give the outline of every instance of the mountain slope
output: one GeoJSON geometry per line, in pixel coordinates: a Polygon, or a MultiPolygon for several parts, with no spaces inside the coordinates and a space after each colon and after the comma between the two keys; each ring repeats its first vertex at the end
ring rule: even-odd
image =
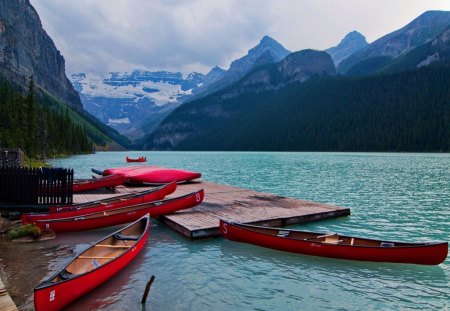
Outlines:
{"type": "Polygon", "coordinates": [[[434,38],[450,25],[450,12],[446,11],[427,11],[402,28],[386,35],[382,37],[365,47],[357,51],[341,62],[337,69],[341,73],[346,73],[354,66],[359,63],[375,57],[388,57],[393,59],[413,49],[418,46],[426,43],[434,38]]]}
{"type": "Polygon", "coordinates": [[[352,54],[361,49],[367,46],[368,44],[364,36],[360,33],[356,31],[352,31],[345,36],[337,46],[329,48],[330,49],[325,50],[332,58],[336,67],[340,64],[340,62],[348,57],[352,54]]]}
{"type": "Polygon", "coordinates": [[[163,71],[155,72],[136,70],[130,73],[112,72],[102,76],[82,73],[71,75],[71,81],[75,88],[79,92],[84,108],[104,123],[114,128],[124,135],[134,139],[142,137],[144,132],[152,131],[166,115],[192,94],[193,90],[205,81],[205,75],[198,73],[191,73],[184,79],[180,73],[175,73],[163,71]]]}
{"type": "Polygon", "coordinates": [[[65,62],[63,57],[57,49],[51,39],[42,27],[38,14],[31,5],[28,0],[19,0],[15,1],[0,1],[0,75],[5,79],[26,89],[29,77],[33,75],[36,85],[58,99],[67,103],[75,110],[81,112],[83,109],[78,95],[65,74],[65,62]]]}
{"type": "Polygon", "coordinates": [[[161,124],[166,136],[155,136],[151,147],[160,149],[168,148],[175,143],[176,150],[229,150],[320,151],[450,151],[450,107],[447,102],[450,97],[450,67],[429,66],[411,71],[393,74],[356,78],[342,77],[314,78],[302,83],[292,83],[281,89],[255,93],[244,93],[236,97],[228,98],[221,92],[188,104],[178,109],[161,124]],[[170,132],[177,127],[183,131],[170,132]]]}
{"type": "Polygon", "coordinates": [[[248,51],[248,54],[232,62],[229,69],[221,75],[222,76],[213,83],[200,88],[194,93],[205,96],[221,89],[228,87],[240,79],[255,68],[255,64],[263,62],[261,58],[264,54],[265,63],[270,62],[270,58],[272,59],[272,63],[278,62],[291,53],[291,52],[284,48],[279,42],[268,36],[264,36],[257,45],[248,51]]]}
{"type": "Polygon", "coordinates": [[[238,82],[230,87],[202,99],[184,104],[170,114],[147,140],[147,147],[161,149],[170,149],[175,148],[186,140],[206,132],[210,132],[225,126],[228,120],[238,114],[245,114],[244,111],[255,106],[251,103],[252,99],[258,102],[266,100],[264,96],[260,99],[258,94],[264,94],[268,91],[283,89],[286,85],[296,82],[302,82],[314,77],[326,75],[335,75],[335,69],[332,59],[325,51],[303,50],[289,55],[281,61],[275,64],[269,64],[256,69],[248,74],[238,82]],[[231,105],[224,105],[220,103],[232,101],[231,105]],[[240,98],[239,102],[234,102],[234,98],[240,98]],[[247,96],[250,101],[246,101],[247,96]]]}

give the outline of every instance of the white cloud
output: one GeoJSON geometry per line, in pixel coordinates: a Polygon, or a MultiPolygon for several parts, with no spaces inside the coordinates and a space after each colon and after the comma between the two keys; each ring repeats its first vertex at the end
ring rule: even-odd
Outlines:
{"type": "Polygon", "coordinates": [[[401,27],[425,11],[432,9],[450,10],[450,1],[393,0],[321,0],[317,1],[283,0],[274,1],[268,0],[150,0],[82,0],[72,1],[50,0],[30,0],[40,15],[44,27],[64,56],[68,73],[87,72],[102,74],[111,71],[130,71],[134,69],[165,70],[187,72],[195,70],[206,73],[215,64],[227,68],[232,60],[244,55],[246,51],[258,43],[262,36],[268,34],[293,51],[308,48],[324,49],[337,44],[348,31],[359,30],[370,41],[401,27]]]}

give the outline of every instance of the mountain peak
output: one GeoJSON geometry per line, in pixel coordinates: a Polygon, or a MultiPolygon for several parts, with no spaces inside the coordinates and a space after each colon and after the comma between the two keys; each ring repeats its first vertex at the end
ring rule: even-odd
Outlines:
{"type": "Polygon", "coordinates": [[[340,41],[339,45],[345,44],[352,41],[364,43],[365,46],[367,43],[365,36],[363,35],[359,32],[355,30],[350,32],[340,41]]]}
{"type": "Polygon", "coordinates": [[[357,31],[354,30],[347,34],[340,42],[337,46],[327,49],[326,51],[332,58],[336,66],[343,60],[355,52],[363,48],[368,45],[367,41],[363,35],[357,31]]]}
{"type": "Polygon", "coordinates": [[[258,58],[267,51],[270,51],[275,61],[278,62],[286,56],[291,53],[291,52],[284,48],[279,42],[267,35],[265,35],[256,46],[250,49],[247,56],[257,59],[258,58]]]}

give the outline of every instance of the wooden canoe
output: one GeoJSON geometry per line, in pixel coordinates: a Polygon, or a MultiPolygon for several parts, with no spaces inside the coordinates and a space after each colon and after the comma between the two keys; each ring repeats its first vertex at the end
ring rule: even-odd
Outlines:
{"type": "Polygon", "coordinates": [[[73,192],[79,192],[92,190],[100,188],[105,188],[118,186],[124,184],[127,179],[126,177],[120,174],[116,174],[103,177],[90,179],[84,179],[74,180],[73,188],[73,192]]]}
{"type": "Polygon", "coordinates": [[[448,242],[440,242],[408,243],[360,238],[340,235],[333,233],[319,233],[251,225],[234,223],[220,220],[220,231],[223,236],[230,240],[247,243],[278,250],[309,255],[351,260],[400,263],[431,265],[437,265],[441,263],[446,259],[448,252],[448,242]]]}
{"type": "Polygon", "coordinates": [[[126,198],[122,198],[100,203],[97,201],[93,204],[81,207],[66,207],[62,210],[56,212],[42,213],[25,213],[20,216],[23,224],[33,223],[38,220],[47,220],[64,218],[75,217],[92,213],[101,212],[134,205],[149,202],[160,200],[175,191],[177,186],[175,182],[141,193],[135,194],[126,198]]]}
{"type": "Polygon", "coordinates": [[[148,238],[150,225],[149,215],[145,215],[133,223],[113,233],[97,242],[78,255],[63,268],[48,279],[37,286],[34,290],[34,306],[37,311],[49,311],[60,310],[69,304],[105,282],[124,268],[138,255],[143,248],[148,238]]]}
{"type": "Polygon", "coordinates": [[[76,210],[84,208],[91,207],[97,205],[108,205],[118,203],[132,198],[136,198],[140,197],[145,196],[146,202],[153,200],[159,200],[163,199],[167,195],[173,193],[176,189],[176,182],[166,184],[143,191],[137,192],[132,192],[121,195],[93,201],[82,203],[67,205],[58,205],[50,206],[49,209],[50,212],[59,212],[69,210],[76,210]]]}
{"type": "Polygon", "coordinates": [[[133,221],[148,213],[153,217],[159,217],[159,216],[173,213],[177,211],[193,207],[201,203],[204,196],[204,192],[202,188],[201,190],[184,195],[179,197],[157,201],[143,203],[126,207],[118,208],[106,211],[87,214],[74,217],[62,218],[47,220],[37,220],[34,222],[40,229],[50,229],[56,232],[63,232],[89,230],[117,225],[133,221]]]}

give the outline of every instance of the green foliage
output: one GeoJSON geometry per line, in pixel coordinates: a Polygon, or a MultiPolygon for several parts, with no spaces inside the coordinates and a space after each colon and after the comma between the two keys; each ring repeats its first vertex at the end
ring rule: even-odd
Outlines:
{"type": "Polygon", "coordinates": [[[431,66],[412,71],[366,77],[355,77],[315,78],[302,83],[295,83],[277,91],[270,91],[258,94],[250,93],[224,99],[224,93],[220,92],[196,101],[181,106],[162,123],[177,121],[176,124],[183,124],[192,135],[175,148],[181,150],[240,150],[295,151],[371,151],[450,152],[450,68],[446,67],[431,66]],[[191,118],[195,114],[195,123],[191,118]]]}
{"type": "Polygon", "coordinates": [[[40,236],[41,232],[40,228],[32,224],[29,224],[13,229],[7,232],[6,236],[10,239],[15,239],[23,237],[28,236],[35,238],[37,238],[40,236]]]}
{"type": "Polygon", "coordinates": [[[0,145],[3,147],[18,147],[24,150],[26,155],[30,158],[41,158],[43,154],[50,156],[58,154],[70,154],[91,152],[93,142],[88,138],[85,127],[75,124],[69,116],[69,108],[66,106],[65,110],[58,110],[48,105],[36,101],[33,79],[31,79],[28,93],[26,97],[5,82],[0,87],[0,115],[4,121],[0,123],[0,145]]]}

